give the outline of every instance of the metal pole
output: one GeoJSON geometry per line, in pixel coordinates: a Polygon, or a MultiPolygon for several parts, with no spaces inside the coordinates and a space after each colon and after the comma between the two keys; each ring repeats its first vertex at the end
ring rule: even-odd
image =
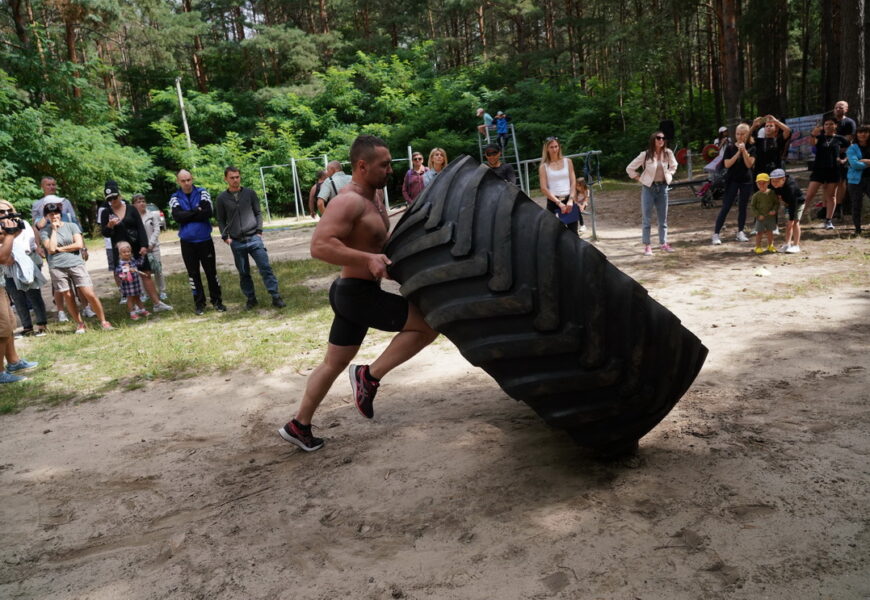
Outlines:
{"type": "Polygon", "coordinates": [[[294,205],[296,209],[296,213],[297,219],[299,216],[299,199],[297,194],[298,190],[298,177],[296,165],[296,159],[291,156],[291,163],[292,175],[293,187],[294,205]]]}
{"type": "Polygon", "coordinates": [[[188,150],[191,150],[192,146],[191,138],[188,125],[180,82],[181,82],[181,77],[177,76],[175,80],[180,110],[187,142],[188,150]]]}
{"type": "Polygon", "coordinates": [[[264,167],[260,167],[259,170],[260,171],[261,183],[263,191],[263,195],[267,216],[270,224],[272,220],[270,212],[267,191],[264,176],[264,167]]]}
{"type": "Polygon", "coordinates": [[[323,158],[324,170],[327,169],[328,162],[328,158],[327,154],[323,154],[322,157],[323,158]]]}

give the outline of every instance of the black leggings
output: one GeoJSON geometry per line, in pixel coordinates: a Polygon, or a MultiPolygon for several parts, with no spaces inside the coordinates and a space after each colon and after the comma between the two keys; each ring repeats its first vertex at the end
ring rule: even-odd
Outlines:
{"type": "Polygon", "coordinates": [[[863,199],[865,194],[870,198],[870,178],[863,177],[858,184],[848,184],[849,197],[851,201],[853,223],[856,230],[862,230],[862,221],[863,199]]]}
{"type": "Polygon", "coordinates": [[[199,308],[203,308],[206,303],[200,272],[200,264],[205,273],[209,289],[210,298],[213,305],[221,304],[222,299],[221,288],[217,276],[215,251],[214,242],[210,239],[203,242],[188,242],[181,240],[180,245],[182,257],[187,271],[195,305],[199,308]]]}

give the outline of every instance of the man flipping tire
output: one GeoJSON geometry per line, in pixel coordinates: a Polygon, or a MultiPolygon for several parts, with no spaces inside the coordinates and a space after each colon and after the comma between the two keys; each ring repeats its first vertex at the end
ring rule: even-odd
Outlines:
{"type": "Polygon", "coordinates": [[[312,237],[311,256],[342,267],[340,278],[333,283],[329,293],[330,303],[335,314],[325,358],[309,377],[303,397],[295,417],[277,431],[282,438],[309,452],[321,449],[323,440],[312,435],[311,426],[313,415],[334,381],[347,368],[356,405],[365,418],[373,418],[373,401],[381,378],[394,368],[411,358],[434,340],[437,334],[424,320],[419,310],[400,296],[381,291],[379,281],[388,276],[387,267],[391,261],[381,251],[388,237],[389,221],[380,191],[385,186],[391,173],[391,156],[385,143],[377,137],[365,135],[356,138],[350,149],[352,179],[329,204],[332,208],[324,213],[312,237]],[[381,355],[369,365],[350,365],[356,355],[369,327],[398,332],[381,355]]]}

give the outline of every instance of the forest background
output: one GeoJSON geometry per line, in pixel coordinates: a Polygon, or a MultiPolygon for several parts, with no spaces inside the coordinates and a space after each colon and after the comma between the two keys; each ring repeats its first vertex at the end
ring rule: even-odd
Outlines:
{"type": "MultiPolygon", "coordinates": [[[[451,156],[478,153],[475,109],[503,110],[513,117],[522,158],[536,158],[545,136],[558,135],[567,151],[603,150],[602,172],[617,177],[664,118],[676,123],[676,145],[696,149],[713,138],[718,126],[771,113],[781,118],[824,112],[841,98],[851,103],[850,115],[860,122],[870,117],[866,85],[870,0],[431,0],[427,4],[387,0],[1,0],[0,5],[0,195],[25,211],[40,194],[39,177],[51,173],[87,223],[106,179],[117,179],[126,198],[139,191],[164,208],[179,168],[192,169],[199,184],[215,192],[223,188],[223,166],[233,163],[241,168],[247,185],[258,189],[258,166],[289,163],[290,157],[346,158],[349,144],[360,132],[382,136],[399,157],[409,145],[425,153],[439,145],[451,156]],[[188,148],[176,91],[177,77],[183,90],[192,143],[188,148]]],[[[272,214],[293,213],[291,169],[273,169],[267,178],[272,214]]],[[[320,164],[304,161],[299,175],[307,190],[320,164]]],[[[391,185],[401,185],[402,166],[391,185]]]]}

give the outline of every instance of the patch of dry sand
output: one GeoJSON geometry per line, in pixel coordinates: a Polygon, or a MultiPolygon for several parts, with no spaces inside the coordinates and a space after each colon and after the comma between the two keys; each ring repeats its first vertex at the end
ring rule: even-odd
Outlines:
{"type": "MultiPolygon", "coordinates": [[[[870,463],[867,341],[870,337],[868,241],[818,229],[808,230],[801,255],[754,257],[746,244],[708,245],[714,212],[695,205],[672,207],[670,222],[675,255],[640,256],[637,192],[599,196],[599,248],[701,337],[711,353],[694,386],[664,421],[641,441],[640,455],[614,463],[594,462],[562,433],[551,431],[524,405],[509,399],[486,374],[472,367],[443,339],[391,374],[382,386],[371,423],[357,415],[343,377],[328,395],[314,423],[328,445],[308,455],[283,442],[274,432],[293,412],[306,380],[288,368],[268,375],[252,371],[155,384],[79,405],[27,411],[0,419],[0,523],[0,597],[71,599],[293,598],[578,599],[816,598],[857,599],[870,597],[870,463]],[[762,278],[753,273],[762,263],[772,274],[762,278]]],[[[307,232],[280,232],[266,235],[272,257],[305,256],[307,232]]],[[[168,264],[181,268],[170,243],[164,251],[168,264]]],[[[383,344],[364,347],[362,359],[374,358],[383,344]]],[[[220,249],[220,262],[230,269],[229,249],[220,249]]]]}

